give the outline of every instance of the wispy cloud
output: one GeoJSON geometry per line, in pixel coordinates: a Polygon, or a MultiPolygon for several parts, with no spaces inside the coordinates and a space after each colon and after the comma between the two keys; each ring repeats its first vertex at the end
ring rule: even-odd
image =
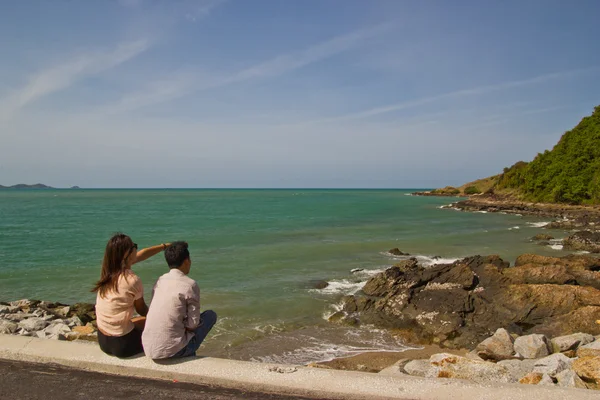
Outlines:
{"type": "Polygon", "coordinates": [[[47,95],[67,88],[77,81],[89,76],[94,75],[115,67],[135,57],[149,48],[150,44],[148,40],[137,40],[139,41],[125,42],[120,44],[110,51],[97,51],[79,55],[63,63],[41,71],[30,78],[26,84],[4,98],[0,99],[1,110],[0,119],[5,119],[17,112],[23,107],[47,95]]]}
{"type": "Polygon", "coordinates": [[[392,26],[388,24],[384,24],[373,27],[356,31],[335,37],[302,50],[280,55],[242,70],[226,75],[217,74],[210,76],[202,72],[194,74],[189,71],[176,73],[172,76],[154,83],[136,92],[127,94],[115,103],[104,107],[101,111],[105,113],[111,113],[122,112],[165,102],[196,92],[253,80],[279,76],[289,72],[347,51],[360,45],[369,39],[385,32],[392,26]]]}
{"type": "Polygon", "coordinates": [[[211,13],[213,9],[227,2],[227,0],[195,0],[190,6],[189,10],[185,13],[185,18],[191,22],[195,22],[207,16],[211,13]]]}
{"type": "Polygon", "coordinates": [[[590,72],[599,71],[600,67],[593,67],[589,68],[579,69],[546,74],[526,79],[504,82],[496,84],[470,88],[419,99],[403,102],[393,104],[335,117],[306,122],[305,123],[335,122],[339,121],[366,118],[378,115],[397,111],[436,102],[442,100],[455,99],[470,96],[475,96],[497,91],[505,90],[530,85],[538,84],[554,80],[567,78],[590,72]]]}

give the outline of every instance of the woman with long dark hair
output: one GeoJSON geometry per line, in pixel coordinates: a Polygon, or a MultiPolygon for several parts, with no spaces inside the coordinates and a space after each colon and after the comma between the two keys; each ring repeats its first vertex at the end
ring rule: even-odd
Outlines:
{"type": "Polygon", "coordinates": [[[91,292],[97,292],[96,309],[98,332],[98,340],[100,347],[105,353],[119,357],[129,357],[143,352],[141,336],[146,318],[132,319],[134,309],[140,316],[145,317],[148,311],[143,295],[143,286],[141,280],[131,269],[131,265],[145,260],[157,254],[168,246],[168,242],[140,250],[130,237],[122,233],[117,233],[111,237],[106,246],[100,278],[91,292]]]}

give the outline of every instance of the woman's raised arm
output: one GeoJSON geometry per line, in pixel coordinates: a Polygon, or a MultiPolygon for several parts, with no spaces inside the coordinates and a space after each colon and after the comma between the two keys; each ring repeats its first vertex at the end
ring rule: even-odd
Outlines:
{"type": "Polygon", "coordinates": [[[136,260],[134,264],[145,260],[153,256],[166,249],[170,244],[171,243],[164,243],[162,244],[153,246],[139,250],[136,255],[136,260]]]}

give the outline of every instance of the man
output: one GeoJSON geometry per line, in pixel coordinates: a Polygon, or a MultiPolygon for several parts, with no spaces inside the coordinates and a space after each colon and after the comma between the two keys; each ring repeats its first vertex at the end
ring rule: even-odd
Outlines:
{"type": "Polygon", "coordinates": [[[165,359],[169,358],[193,356],[217,320],[217,316],[214,311],[208,310],[200,314],[200,292],[197,283],[192,279],[188,277],[191,265],[187,242],[178,241],[173,243],[164,250],[165,258],[170,270],[159,278],[153,289],[153,296],[146,319],[145,328],[142,335],[142,342],[145,354],[153,359],[165,359]]]}

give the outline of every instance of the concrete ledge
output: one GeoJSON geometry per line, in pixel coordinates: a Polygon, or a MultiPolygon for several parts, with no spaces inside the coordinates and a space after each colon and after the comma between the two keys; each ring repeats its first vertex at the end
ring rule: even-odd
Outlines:
{"type": "Polygon", "coordinates": [[[86,370],[121,375],[195,383],[254,391],[335,399],[484,399],[494,399],[498,398],[532,400],[536,399],[553,400],[565,399],[598,400],[598,392],[579,389],[570,389],[523,385],[483,385],[457,380],[409,378],[360,372],[342,371],[298,366],[258,363],[212,358],[193,358],[167,361],[159,364],[143,356],[123,360],[105,355],[95,343],[68,342],[7,335],[0,335],[0,358],[41,363],[54,363],[86,370]]]}

